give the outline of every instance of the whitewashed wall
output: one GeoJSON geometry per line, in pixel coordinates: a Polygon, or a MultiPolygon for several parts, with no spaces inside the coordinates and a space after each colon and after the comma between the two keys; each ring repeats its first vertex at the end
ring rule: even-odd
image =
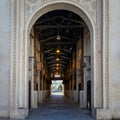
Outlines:
{"type": "Polygon", "coordinates": [[[119,13],[120,9],[120,0],[110,0],[109,3],[110,3],[109,10],[110,14],[109,15],[109,31],[110,47],[110,73],[109,71],[110,79],[110,107],[112,110],[112,116],[115,118],[120,118],[120,11],[119,13]]]}
{"type": "Polygon", "coordinates": [[[0,0],[0,116],[9,116],[9,106],[10,94],[9,90],[10,92],[10,15],[9,11],[10,7],[9,4],[9,0],[0,0]]]}

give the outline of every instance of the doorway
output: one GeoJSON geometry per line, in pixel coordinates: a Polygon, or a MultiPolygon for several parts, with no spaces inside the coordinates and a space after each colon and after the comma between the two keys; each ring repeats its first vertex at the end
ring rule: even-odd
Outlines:
{"type": "MultiPolygon", "coordinates": [[[[38,42],[40,45],[40,52],[43,53],[40,58],[41,60],[41,75],[42,75],[40,79],[42,87],[39,89],[42,89],[42,92],[43,100],[46,96],[47,93],[47,96],[51,85],[51,81],[50,81],[56,72],[60,74],[64,80],[63,82],[64,84],[65,92],[64,90],[65,95],[71,98],[72,100],[79,101],[80,92],[79,89],[79,84],[83,84],[80,86],[84,86],[84,81],[81,82],[79,77],[83,77],[81,73],[78,73],[84,68],[82,68],[78,67],[76,61],[77,57],[81,58],[81,52],[82,52],[79,47],[80,47],[81,42],[77,42],[80,40],[84,40],[80,37],[83,37],[84,31],[84,27],[89,30],[89,34],[91,33],[90,39],[94,37],[91,32],[92,30],[90,20],[87,24],[86,22],[87,20],[80,17],[78,12],[70,11],[72,10],[62,9],[57,9],[51,10],[41,15],[34,21],[33,28],[34,34],[37,40],[39,38],[38,42]],[[62,60],[60,64],[55,62],[60,60],[59,56],[62,56],[62,60]],[[60,12],[61,14],[62,15],[58,16],[57,16],[60,12]],[[64,36],[67,32],[68,34],[69,35],[65,36],[64,36]],[[61,65],[60,69],[59,70],[59,65],[61,65]],[[65,31],[61,30],[65,28],[65,31]],[[62,44],[66,44],[66,48],[64,45],[62,44]],[[65,51],[62,54],[61,51],[65,51]],[[66,14],[68,12],[71,14],[66,14]],[[76,45],[78,45],[79,44],[78,48],[76,45]],[[47,39],[47,35],[49,36],[47,39]],[[78,55],[76,54],[78,51],[78,55]],[[80,25],[83,24],[83,26],[80,25]],[[55,51],[54,52],[54,53],[51,52],[55,51]],[[90,27],[89,25],[90,22],[90,27]],[[75,37],[77,38],[72,38],[75,37]],[[77,66],[78,68],[75,67],[77,66]]],[[[93,38],[91,43],[92,44],[94,40],[93,38]]],[[[94,76],[91,75],[93,78],[94,80],[94,76]]],[[[83,61],[80,62],[83,64],[83,61]]],[[[85,66],[79,65],[83,67],[85,66]]],[[[91,73],[93,74],[93,70],[91,73]]],[[[89,55],[92,56],[93,54],[89,55]]],[[[93,63],[90,64],[93,65],[93,63]]],[[[93,81],[92,80],[91,85],[93,81]]],[[[95,87],[91,88],[94,89],[94,88],[95,87]]],[[[94,95],[94,94],[95,93],[91,94],[94,95]]]]}
{"type": "Polygon", "coordinates": [[[90,111],[91,109],[91,80],[87,81],[87,107],[90,111]]]}
{"type": "Polygon", "coordinates": [[[63,80],[52,80],[52,83],[51,88],[52,86],[51,90],[51,94],[54,95],[64,95],[64,91],[63,80]]]}

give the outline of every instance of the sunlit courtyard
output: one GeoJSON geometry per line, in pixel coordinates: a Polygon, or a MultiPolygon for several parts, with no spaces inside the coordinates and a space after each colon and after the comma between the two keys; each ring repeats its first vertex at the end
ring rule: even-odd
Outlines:
{"type": "Polygon", "coordinates": [[[63,80],[52,80],[51,91],[52,95],[64,95],[64,91],[63,80]]]}

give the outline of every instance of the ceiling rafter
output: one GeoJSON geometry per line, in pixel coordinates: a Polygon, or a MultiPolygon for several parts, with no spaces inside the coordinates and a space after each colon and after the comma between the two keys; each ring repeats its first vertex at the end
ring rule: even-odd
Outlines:
{"type": "MultiPolygon", "coordinates": [[[[48,68],[55,67],[55,68],[59,66],[56,66],[56,64],[52,64],[51,66],[50,64],[48,68]]],[[[66,68],[67,65],[60,64],[60,67],[62,67],[66,68]]]]}
{"type": "Polygon", "coordinates": [[[70,18],[69,18],[62,16],[53,16],[55,17],[48,18],[44,20],[42,20],[36,23],[35,25],[37,25],[47,22],[51,20],[55,20],[55,19],[59,18],[69,21],[80,24],[84,25],[84,22],[80,21],[81,20],[77,20],[70,18]]]}
{"type": "Polygon", "coordinates": [[[55,61],[51,62],[47,62],[48,65],[53,64],[60,63],[58,64],[63,64],[67,65],[69,63],[61,61],[58,62],[55,61]]]}
{"type": "Polygon", "coordinates": [[[44,53],[48,53],[54,50],[54,48],[49,49],[51,48],[48,49],[42,52],[44,53]]]}
{"type": "MultiPolygon", "coordinates": [[[[76,42],[60,42],[59,45],[71,45],[76,44],[76,42]]],[[[58,44],[57,40],[56,42],[52,42],[42,43],[42,45],[58,45],[58,44]]]]}
{"type": "Polygon", "coordinates": [[[39,43],[46,42],[50,40],[55,38],[57,36],[53,36],[48,38],[40,40],[39,39],[39,43]]]}
{"type": "Polygon", "coordinates": [[[56,63],[59,63],[59,71],[61,72],[65,72],[65,71],[69,65],[72,54],[76,49],[76,45],[81,33],[82,33],[82,30],[85,25],[84,21],[80,17],[73,13],[69,11],[61,10],[56,10],[58,11],[53,11],[48,13],[44,15],[40,18],[37,21],[34,26],[34,28],[36,35],[38,38],[40,45],[41,51],[44,55],[44,59],[46,62],[47,67],[49,71],[54,71],[55,73],[56,69],[58,71],[56,68],[56,63]],[[60,54],[56,53],[57,48],[61,49],[60,50],[60,54]],[[58,35],[59,35],[61,39],[59,40],[56,39],[58,35]],[[56,58],[59,57],[59,61],[56,61],[56,58]]]}
{"type": "Polygon", "coordinates": [[[78,20],[73,19],[64,17],[65,16],[58,16],[61,18],[65,20],[66,20],[80,24],[84,25],[84,22],[82,22],[78,20]]]}
{"type": "Polygon", "coordinates": [[[38,25],[48,21],[53,20],[59,17],[57,16],[53,16],[55,17],[48,18],[35,23],[35,25],[38,25]]]}
{"type": "Polygon", "coordinates": [[[34,27],[40,29],[45,29],[46,28],[47,29],[52,28],[56,29],[61,28],[70,28],[74,29],[84,27],[81,25],[58,25],[60,26],[56,25],[38,25],[34,27]]]}
{"type": "Polygon", "coordinates": [[[49,57],[45,58],[47,59],[51,59],[55,57],[56,56],[51,56],[49,57]]]}
{"type": "MultiPolygon", "coordinates": [[[[42,39],[39,40],[40,43],[45,42],[46,42],[52,39],[56,39],[57,35],[57,34],[48,38],[42,39]]],[[[66,36],[60,36],[62,40],[63,39],[67,39],[73,41],[74,41],[73,38],[70,38],[66,36]]]]}

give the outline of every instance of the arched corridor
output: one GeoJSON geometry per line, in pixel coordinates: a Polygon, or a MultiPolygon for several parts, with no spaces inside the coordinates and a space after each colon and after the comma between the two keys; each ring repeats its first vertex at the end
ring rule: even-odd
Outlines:
{"type": "Polygon", "coordinates": [[[56,118],[56,113],[64,119],[73,119],[74,115],[79,118],[86,119],[88,114],[98,120],[105,120],[120,119],[120,52],[120,11],[120,0],[0,0],[0,17],[1,15],[0,24],[0,100],[0,117],[11,119],[41,119],[49,119],[48,116],[52,119],[56,118]],[[59,86],[55,81],[62,81],[59,86]],[[64,95],[64,97],[60,96],[50,96],[53,95],[64,95]],[[55,85],[51,85],[54,81],[55,85]]]}
{"type": "MultiPolygon", "coordinates": [[[[84,20],[78,15],[71,11],[67,10],[53,10],[43,15],[37,19],[32,28],[30,33],[29,46],[29,99],[28,97],[29,103],[29,109],[33,108],[37,108],[39,104],[43,103],[51,94],[52,90],[51,85],[52,87],[52,81],[61,80],[63,80],[62,85],[64,89],[64,93],[63,94],[80,107],[86,109],[91,110],[91,94],[91,83],[91,50],[92,52],[91,45],[92,41],[90,36],[90,32],[88,27],[84,20]]],[[[63,109],[65,106],[64,102],[66,103],[64,98],[58,97],[57,100],[58,101],[63,99],[63,109]]]]}

